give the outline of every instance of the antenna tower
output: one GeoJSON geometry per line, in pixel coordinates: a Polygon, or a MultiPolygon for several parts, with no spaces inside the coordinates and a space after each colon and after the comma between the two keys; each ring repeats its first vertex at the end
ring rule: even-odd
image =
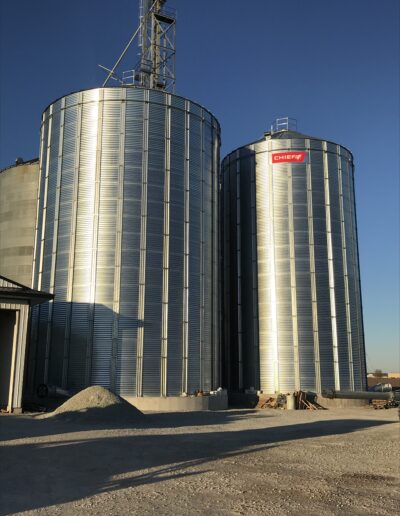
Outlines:
{"type": "Polygon", "coordinates": [[[108,72],[108,75],[102,86],[105,87],[111,78],[125,85],[133,85],[174,92],[175,90],[176,18],[174,9],[165,8],[166,0],[140,0],[139,15],[139,26],[111,70],[99,64],[99,66],[108,72]],[[116,71],[125,55],[133,43],[138,36],[139,60],[134,69],[123,73],[122,78],[117,75],[116,71]]]}

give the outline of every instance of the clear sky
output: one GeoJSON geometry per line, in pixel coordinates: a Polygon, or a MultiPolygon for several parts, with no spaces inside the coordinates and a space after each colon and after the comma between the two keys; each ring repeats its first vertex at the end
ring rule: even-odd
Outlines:
{"type": "MultiPolygon", "coordinates": [[[[400,370],[399,341],[399,0],[393,0],[191,0],[168,0],[168,6],[177,8],[177,93],[203,104],[217,116],[222,126],[222,155],[261,136],[276,117],[289,116],[298,119],[298,129],[302,132],[341,143],[352,150],[356,165],[356,188],[362,287],[368,369],[400,370]]],[[[136,28],[138,0],[0,0],[0,168],[10,165],[18,155],[26,159],[38,156],[40,118],[42,110],[55,99],[72,91],[101,85],[104,75],[97,65],[111,67],[136,28]]],[[[130,69],[137,60],[133,49],[121,69],[130,69]]]]}

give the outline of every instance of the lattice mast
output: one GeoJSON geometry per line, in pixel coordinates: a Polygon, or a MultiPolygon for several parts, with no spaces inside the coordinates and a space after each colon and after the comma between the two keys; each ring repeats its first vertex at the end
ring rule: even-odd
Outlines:
{"type": "Polygon", "coordinates": [[[111,70],[103,66],[100,67],[109,73],[103,85],[104,87],[111,78],[123,84],[132,84],[154,89],[158,89],[175,92],[175,87],[176,21],[175,10],[165,8],[166,0],[140,0],[139,13],[139,26],[133,35],[119,58],[111,70]],[[138,35],[139,61],[133,70],[123,73],[122,78],[117,75],[116,71],[125,55],[138,35]]]}
{"type": "Polygon", "coordinates": [[[175,14],[173,10],[165,8],[166,0],[140,0],[140,27],[139,38],[140,58],[139,77],[134,77],[141,85],[150,88],[168,90],[174,90],[175,82],[175,55],[176,51],[175,44],[176,25],[175,14]]]}

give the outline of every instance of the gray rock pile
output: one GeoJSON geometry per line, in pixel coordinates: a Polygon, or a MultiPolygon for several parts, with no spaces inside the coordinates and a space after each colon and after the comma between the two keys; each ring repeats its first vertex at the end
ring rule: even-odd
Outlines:
{"type": "Polygon", "coordinates": [[[115,425],[126,424],[133,425],[143,422],[145,417],[143,413],[135,407],[105,388],[100,386],[91,386],[79,392],[52,412],[39,417],[42,418],[54,418],[67,421],[84,422],[95,424],[106,424],[115,425]]]}

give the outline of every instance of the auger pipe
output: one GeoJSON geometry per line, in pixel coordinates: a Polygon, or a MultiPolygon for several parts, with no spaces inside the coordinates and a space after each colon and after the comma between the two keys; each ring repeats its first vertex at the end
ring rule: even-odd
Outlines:
{"type": "Polygon", "coordinates": [[[347,391],[324,390],[322,393],[323,397],[334,399],[334,398],[341,399],[356,399],[379,400],[390,400],[394,399],[394,395],[393,391],[383,392],[347,391]]]}

